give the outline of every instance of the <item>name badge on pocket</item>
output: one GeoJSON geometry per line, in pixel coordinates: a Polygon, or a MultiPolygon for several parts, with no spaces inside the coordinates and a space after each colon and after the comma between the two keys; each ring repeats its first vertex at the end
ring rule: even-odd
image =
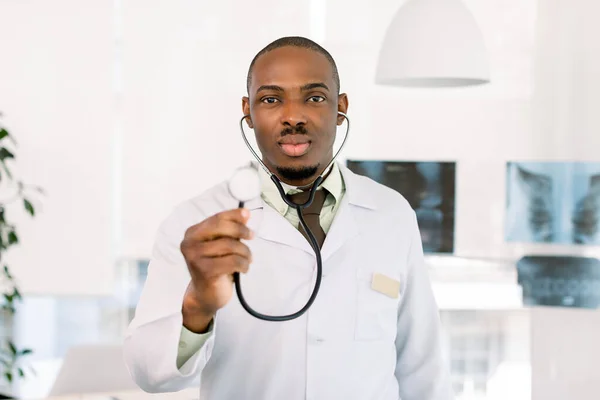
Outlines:
{"type": "Polygon", "coordinates": [[[372,277],[371,288],[376,291],[388,296],[392,298],[396,298],[399,296],[400,286],[400,281],[394,279],[382,274],[378,273],[374,273],[372,277]]]}

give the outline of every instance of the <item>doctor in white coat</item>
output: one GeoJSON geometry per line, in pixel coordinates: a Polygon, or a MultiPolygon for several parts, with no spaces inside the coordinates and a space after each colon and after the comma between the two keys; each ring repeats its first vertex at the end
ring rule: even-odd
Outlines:
{"type": "Polygon", "coordinates": [[[232,273],[239,272],[246,300],[256,311],[271,315],[291,314],[303,307],[314,287],[316,268],[315,253],[299,228],[297,213],[282,200],[273,182],[263,172],[261,196],[239,208],[224,182],[177,206],[158,231],[144,289],[125,339],[125,361],[133,378],[143,390],[154,393],[179,391],[199,381],[200,399],[305,400],[448,400],[453,398],[447,362],[442,354],[440,320],[423,259],[422,245],[414,211],[400,194],[336,163],[329,171],[323,171],[332,159],[336,127],[342,124],[348,107],[347,95],[341,93],[336,63],[325,49],[303,37],[286,37],[275,41],[259,52],[248,68],[248,95],[242,102],[248,125],[254,130],[264,164],[279,177],[288,193],[297,193],[322,173],[326,175],[318,191],[322,204],[317,211],[323,266],[321,289],[312,307],[298,318],[283,322],[262,321],[245,312],[233,290],[232,273]]]}

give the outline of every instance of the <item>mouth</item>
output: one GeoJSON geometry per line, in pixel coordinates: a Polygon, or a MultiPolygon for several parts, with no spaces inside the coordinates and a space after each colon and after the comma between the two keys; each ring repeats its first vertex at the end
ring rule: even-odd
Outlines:
{"type": "Polygon", "coordinates": [[[311,143],[310,141],[302,143],[279,143],[279,145],[282,150],[287,156],[294,157],[299,157],[305,155],[308,151],[310,147],[311,143]]]}

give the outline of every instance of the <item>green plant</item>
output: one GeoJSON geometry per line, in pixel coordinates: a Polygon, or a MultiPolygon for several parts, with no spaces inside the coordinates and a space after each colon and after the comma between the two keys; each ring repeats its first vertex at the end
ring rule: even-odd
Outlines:
{"type": "MultiPolygon", "coordinates": [[[[0,275],[0,281],[2,289],[2,297],[1,310],[4,317],[4,324],[13,317],[17,310],[16,305],[22,298],[16,281],[12,274],[4,256],[9,249],[19,244],[19,238],[15,224],[8,218],[8,205],[20,203],[26,213],[33,217],[36,213],[32,200],[36,194],[44,193],[40,187],[28,185],[21,181],[14,178],[9,164],[15,160],[15,153],[16,141],[7,130],[0,125],[0,193],[8,192],[9,196],[5,199],[0,199],[0,263],[2,267],[0,275]]],[[[22,357],[32,353],[32,349],[18,349],[9,334],[8,338],[0,338],[0,380],[10,384],[18,377],[25,377],[25,372],[22,361],[22,357]]]]}

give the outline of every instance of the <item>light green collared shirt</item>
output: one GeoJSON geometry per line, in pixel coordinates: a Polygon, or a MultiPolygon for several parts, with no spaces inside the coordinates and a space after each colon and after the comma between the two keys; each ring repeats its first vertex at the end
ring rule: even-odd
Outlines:
{"type": "MultiPolygon", "coordinates": [[[[318,190],[325,188],[329,193],[326,198],[320,214],[320,223],[325,233],[327,233],[332,223],[341,202],[342,197],[345,191],[345,187],[342,176],[337,163],[334,163],[329,174],[319,187],[318,190]]],[[[282,198],[276,186],[265,171],[259,167],[259,173],[261,184],[261,196],[264,201],[289,221],[293,226],[297,228],[299,223],[299,219],[296,211],[292,208],[288,206],[282,198]]],[[[282,182],[282,185],[286,194],[294,194],[301,191],[282,182]]]]}
{"type": "MultiPolygon", "coordinates": [[[[329,193],[326,198],[320,214],[320,223],[325,233],[327,234],[341,203],[341,200],[345,192],[345,187],[341,173],[338,164],[334,162],[330,172],[318,188],[318,190],[325,188],[329,193]]],[[[292,225],[298,229],[299,221],[298,215],[294,209],[288,206],[282,198],[276,186],[272,181],[267,173],[260,167],[258,167],[261,186],[261,197],[265,202],[288,220],[292,225]]],[[[198,334],[190,331],[183,326],[180,336],[177,359],[177,366],[180,370],[186,362],[201,348],[212,333],[212,321],[208,332],[203,334],[198,334]]],[[[301,191],[282,182],[282,186],[286,194],[294,194],[301,191]]]]}

